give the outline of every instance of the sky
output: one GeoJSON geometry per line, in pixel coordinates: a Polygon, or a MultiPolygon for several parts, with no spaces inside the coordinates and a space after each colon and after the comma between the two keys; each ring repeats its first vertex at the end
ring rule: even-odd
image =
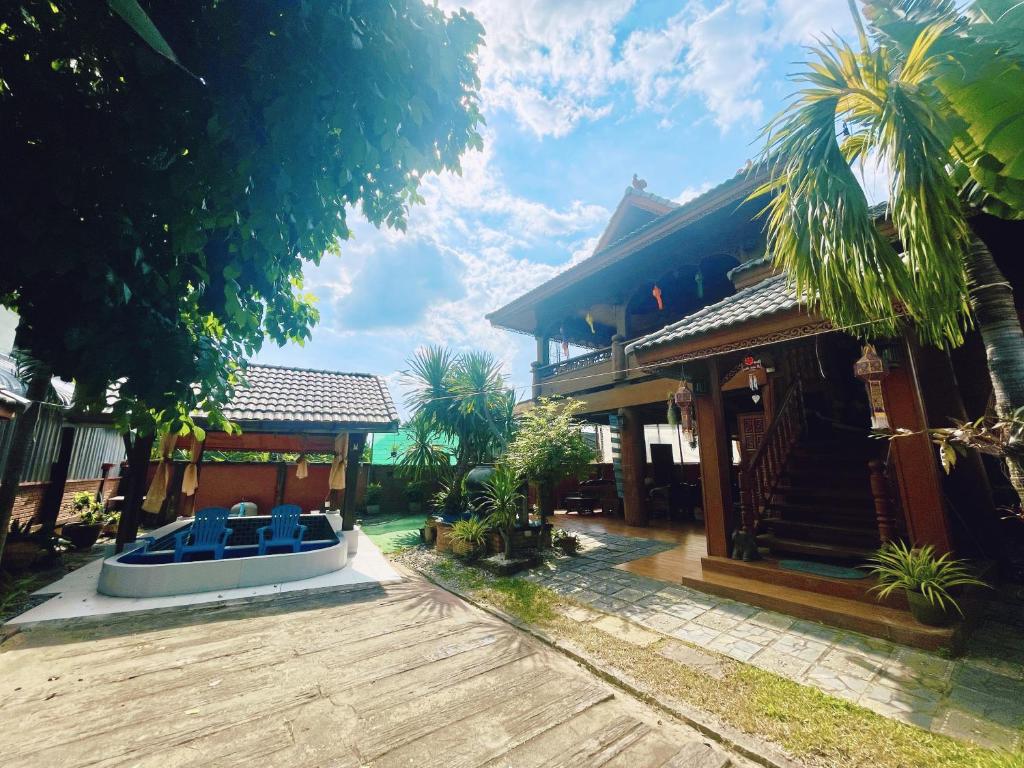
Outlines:
{"type": "Polygon", "coordinates": [[[465,5],[486,27],[486,45],[479,58],[485,126],[483,150],[463,157],[463,174],[428,178],[422,189],[426,203],[411,210],[407,233],[376,229],[352,213],[353,238],[305,272],[306,288],[316,295],[322,319],[305,346],[265,347],[256,361],[291,366],[377,373],[386,377],[404,418],[405,362],[418,347],[434,344],[489,350],[501,360],[510,383],[526,398],[535,346],[531,338],[492,328],[483,316],[589,256],[634,172],[649,183],[646,190],[682,203],[734,175],[759,149],[759,128],[781,108],[795,87],[786,77],[805,56],[803,46],[832,31],[849,37],[852,25],[845,0],[472,0],[463,3],[439,2],[449,11],[465,5]]]}

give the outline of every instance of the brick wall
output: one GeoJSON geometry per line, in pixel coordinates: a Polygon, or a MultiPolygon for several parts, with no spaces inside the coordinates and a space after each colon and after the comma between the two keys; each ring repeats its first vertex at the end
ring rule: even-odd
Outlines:
{"type": "MultiPolygon", "coordinates": [[[[20,521],[25,521],[35,518],[50,482],[28,482],[20,484],[13,511],[13,519],[20,521]]],[[[95,493],[99,490],[102,479],[71,480],[67,481],[58,518],[58,524],[74,516],[72,506],[74,494],[84,491],[95,493]]],[[[120,477],[108,478],[103,487],[105,499],[117,494],[120,477]]]]}

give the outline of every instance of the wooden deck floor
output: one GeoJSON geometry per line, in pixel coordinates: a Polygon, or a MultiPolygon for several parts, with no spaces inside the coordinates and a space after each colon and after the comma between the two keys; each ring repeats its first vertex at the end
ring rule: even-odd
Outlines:
{"type": "Polygon", "coordinates": [[[0,764],[6,766],[284,766],[693,766],[719,768],[732,764],[724,753],[705,744],[695,731],[671,722],[508,625],[421,580],[360,592],[277,599],[273,602],[120,618],[104,626],[30,629],[0,644],[0,750],[0,764]]]}
{"type": "Polygon", "coordinates": [[[601,515],[585,516],[557,514],[554,521],[558,526],[583,532],[592,531],[652,539],[677,544],[674,548],[651,556],[621,564],[617,568],[645,577],[677,584],[685,576],[698,579],[703,577],[701,558],[707,555],[706,537],[702,523],[658,521],[647,527],[630,526],[620,519],[601,515]]]}

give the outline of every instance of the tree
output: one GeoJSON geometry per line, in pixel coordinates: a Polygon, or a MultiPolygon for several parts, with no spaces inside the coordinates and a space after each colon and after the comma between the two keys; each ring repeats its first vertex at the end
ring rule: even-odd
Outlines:
{"type": "Polygon", "coordinates": [[[556,483],[565,478],[582,476],[588,469],[595,456],[594,451],[584,437],[581,424],[574,416],[584,408],[584,403],[573,399],[559,400],[540,398],[535,405],[521,416],[514,436],[508,447],[504,460],[515,474],[537,484],[542,517],[554,512],[551,496],[556,483]]]}
{"type": "Polygon", "coordinates": [[[438,442],[438,435],[431,424],[426,418],[419,416],[411,420],[406,426],[411,439],[410,443],[402,452],[398,462],[399,472],[404,476],[415,481],[435,479],[450,467],[450,455],[448,447],[438,442]]]}
{"type": "MultiPolygon", "coordinates": [[[[347,210],[358,206],[373,224],[403,228],[423,175],[458,168],[462,151],[480,145],[476,55],[483,29],[468,12],[447,14],[418,0],[289,3],[192,0],[150,8],[152,20],[187,71],[155,51],[104,4],[27,0],[0,12],[0,198],[0,227],[4,232],[0,301],[21,315],[17,344],[64,378],[74,379],[82,409],[105,407],[108,387],[114,384],[113,416],[122,428],[152,432],[159,424],[188,427],[191,412],[202,409],[217,424],[218,408],[242,381],[244,364],[269,338],[280,344],[307,339],[318,314],[302,284],[303,263],[316,263],[348,237],[347,210]]],[[[0,506],[4,530],[10,509],[0,506]]]]}
{"type": "MultiPolygon", "coordinates": [[[[790,105],[766,127],[764,158],[772,177],[755,195],[772,194],[767,207],[769,252],[813,308],[840,328],[857,328],[861,336],[900,334],[908,319],[925,342],[960,345],[965,328],[975,323],[985,345],[998,415],[1005,420],[1024,403],[1024,340],[1011,289],[982,239],[971,228],[971,213],[981,211],[1004,218],[1024,219],[1024,42],[1024,5],[1006,0],[977,0],[961,14],[953,0],[866,0],[862,5],[870,26],[863,25],[852,0],[848,0],[858,28],[858,46],[830,37],[810,50],[811,60],[794,79],[803,86],[790,105]],[[894,247],[876,228],[852,166],[871,157],[881,160],[892,171],[889,208],[901,248],[894,247]]],[[[1009,481],[1024,500],[1024,450],[1019,429],[1014,431],[1006,453],[1009,481]]]]}
{"type": "Polygon", "coordinates": [[[456,444],[456,462],[453,474],[458,482],[474,465],[493,462],[504,450],[515,427],[513,410],[515,405],[514,391],[507,387],[498,362],[487,352],[474,351],[458,354],[444,347],[432,346],[418,351],[408,362],[407,379],[413,387],[407,402],[416,419],[456,444]]]}

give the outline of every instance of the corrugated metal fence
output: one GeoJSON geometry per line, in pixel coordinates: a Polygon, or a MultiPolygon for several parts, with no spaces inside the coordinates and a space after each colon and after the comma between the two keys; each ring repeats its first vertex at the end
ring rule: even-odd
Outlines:
{"type": "MultiPolygon", "coordinates": [[[[121,434],[108,428],[79,426],[76,430],[68,476],[69,480],[88,479],[100,477],[102,463],[113,463],[115,467],[110,476],[118,475],[116,467],[126,458],[121,434]]],[[[59,450],[60,432],[63,425],[63,410],[58,406],[45,404],[36,425],[33,444],[30,449],[22,475],[21,482],[41,482],[49,479],[52,464],[56,459],[59,450]]],[[[5,465],[14,429],[14,421],[1,421],[0,426],[0,473],[5,465]]]]}

